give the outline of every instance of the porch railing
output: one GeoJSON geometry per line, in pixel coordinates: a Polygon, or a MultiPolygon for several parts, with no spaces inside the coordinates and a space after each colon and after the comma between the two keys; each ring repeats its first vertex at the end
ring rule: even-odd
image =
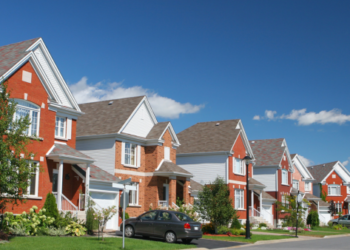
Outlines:
{"type": "MultiPolygon", "coordinates": [[[[71,211],[69,212],[76,213],[77,213],[78,209],[78,207],[73,204],[63,193],[61,196],[61,211],[66,212],[71,211]]],[[[52,192],[56,199],[56,204],[58,197],[57,192],[52,192]]]]}
{"type": "Polygon", "coordinates": [[[257,210],[253,207],[249,207],[249,216],[254,217],[260,217],[260,211],[257,210]]]}
{"type": "Polygon", "coordinates": [[[172,201],[172,206],[175,208],[179,209],[179,206],[173,202],[172,201]]]}
{"type": "MultiPolygon", "coordinates": [[[[80,194],[79,197],[79,211],[84,211],[86,206],[85,203],[86,205],[86,194],[80,194]]],[[[102,208],[89,194],[88,196],[89,201],[88,203],[92,202],[91,203],[93,204],[91,204],[93,208],[100,210],[102,210],[102,208]]]]}
{"type": "Polygon", "coordinates": [[[166,200],[159,200],[158,202],[158,206],[164,207],[168,207],[168,201],[166,200]]]}

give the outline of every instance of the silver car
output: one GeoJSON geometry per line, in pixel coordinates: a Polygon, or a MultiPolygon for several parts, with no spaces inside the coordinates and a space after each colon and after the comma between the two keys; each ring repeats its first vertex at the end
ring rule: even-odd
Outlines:
{"type": "Polygon", "coordinates": [[[340,216],[339,218],[331,220],[331,222],[334,224],[332,225],[342,224],[340,225],[345,226],[349,228],[350,226],[350,215],[343,215],[345,216],[340,216]]]}

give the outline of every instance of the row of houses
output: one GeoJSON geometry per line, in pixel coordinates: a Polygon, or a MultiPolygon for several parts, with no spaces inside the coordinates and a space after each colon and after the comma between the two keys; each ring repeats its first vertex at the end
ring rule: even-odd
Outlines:
{"type": "MultiPolygon", "coordinates": [[[[321,193],[327,194],[326,201],[334,201],[339,212],[349,213],[350,173],[339,161],[310,167],[306,167],[297,154],[290,154],[286,139],[249,140],[247,136],[242,121],[238,119],[198,123],[177,134],[170,122],[158,122],[147,97],[143,96],[80,104],[75,100],[42,39],[38,38],[0,47],[0,77],[8,83],[11,98],[17,103],[16,117],[29,115],[32,122],[27,132],[29,136],[39,140],[33,140],[28,149],[36,154],[31,161],[42,169],[33,173],[26,195],[27,202],[7,209],[15,213],[21,213],[34,205],[40,207],[44,205],[46,195],[51,192],[55,194],[59,211],[75,211],[81,217],[85,216],[85,203],[87,198],[93,199],[98,207],[118,206],[123,186],[119,182],[128,178],[132,179],[133,184],[128,186],[129,205],[126,211],[133,217],[158,206],[175,206],[177,198],[193,205],[201,188],[219,177],[223,178],[228,186],[233,203],[240,220],[245,221],[248,208],[251,219],[257,222],[265,222],[271,226],[277,226],[281,223],[285,215],[276,211],[275,201],[285,202],[288,195],[295,195],[299,190],[309,202],[302,205],[318,211],[322,222],[326,223],[331,217],[328,211],[329,203],[320,200],[321,193]],[[244,160],[245,155],[254,158],[254,164],[249,164],[247,172],[244,160]],[[247,191],[251,206],[246,208],[247,191]],[[250,178],[248,191],[246,187],[246,176],[250,178]]],[[[119,213],[107,223],[107,229],[118,229],[120,222],[119,213]]]]}

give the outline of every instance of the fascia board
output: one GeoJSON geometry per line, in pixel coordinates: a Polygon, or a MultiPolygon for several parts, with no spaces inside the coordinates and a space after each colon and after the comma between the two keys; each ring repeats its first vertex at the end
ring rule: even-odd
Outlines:
{"type": "Polygon", "coordinates": [[[76,119],[80,116],[84,114],[83,112],[74,110],[74,109],[64,107],[58,104],[54,103],[49,103],[49,109],[58,113],[61,113],[68,116],[69,118],[76,119]]]}
{"type": "Polygon", "coordinates": [[[231,151],[218,151],[214,152],[200,152],[190,153],[186,153],[176,154],[177,157],[189,157],[194,156],[211,155],[225,155],[229,156],[233,154],[233,152],[231,151]]]}
{"type": "Polygon", "coordinates": [[[170,121],[168,124],[161,135],[158,140],[162,140],[162,138],[164,134],[167,130],[168,128],[170,129],[170,133],[173,139],[175,139],[176,143],[176,145],[177,147],[181,145],[174,130],[172,125],[170,121]]]}
{"type": "Polygon", "coordinates": [[[31,51],[35,49],[36,47],[40,46],[40,47],[44,53],[44,55],[46,58],[51,68],[61,84],[61,86],[63,89],[68,98],[72,105],[77,111],[81,111],[78,104],[77,103],[68,86],[61,74],[57,66],[47,48],[41,37],[38,41],[28,48],[27,51],[31,50],[31,51]]]}
{"type": "Polygon", "coordinates": [[[245,146],[251,158],[255,159],[255,157],[253,151],[251,147],[245,131],[243,124],[240,118],[239,122],[240,128],[242,133],[243,130],[243,140],[245,144],[245,146]]]}
{"type": "Polygon", "coordinates": [[[159,123],[158,122],[155,115],[153,110],[151,106],[147,97],[147,96],[144,97],[144,101],[146,105],[146,107],[147,107],[152,119],[154,123],[155,124],[159,123]]]}
{"type": "Polygon", "coordinates": [[[139,138],[128,135],[120,134],[116,134],[115,139],[118,140],[122,141],[127,142],[137,143],[143,146],[161,146],[164,142],[164,140],[160,140],[148,139],[139,138]]]}
{"type": "Polygon", "coordinates": [[[176,172],[161,172],[158,171],[154,172],[154,175],[157,176],[174,176],[187,177],[192,178],[193,176],[192,174],[188,174],[176,172]]]}
{"type": "Polygon", "coordinates": [[[350,173],[347,169],[347,167],[346,169],[340,161],[338,161],[337,163],[350,177],[350,173]]]}
{"type": "Polygon", "coordinates": [[[94,159],[90,159],[78,157],[64,155],[58,154],[52,154],[54,155],[49,155],[48,157],[49,159],[58,160],[64,160],[75,161],[79,161],[83,163],[90,163],[90,164],[94,162],[95,161],[94,159]]]}

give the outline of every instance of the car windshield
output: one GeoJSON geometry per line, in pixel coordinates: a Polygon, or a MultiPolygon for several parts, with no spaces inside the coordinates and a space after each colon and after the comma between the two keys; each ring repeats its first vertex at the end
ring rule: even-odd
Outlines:
{"type": "Polygon", "coordinates": [[[177,218],[181,221],[189,221],[189,222],[193,221],[188,215],[181,213],[174,213],[177,218]]]}

